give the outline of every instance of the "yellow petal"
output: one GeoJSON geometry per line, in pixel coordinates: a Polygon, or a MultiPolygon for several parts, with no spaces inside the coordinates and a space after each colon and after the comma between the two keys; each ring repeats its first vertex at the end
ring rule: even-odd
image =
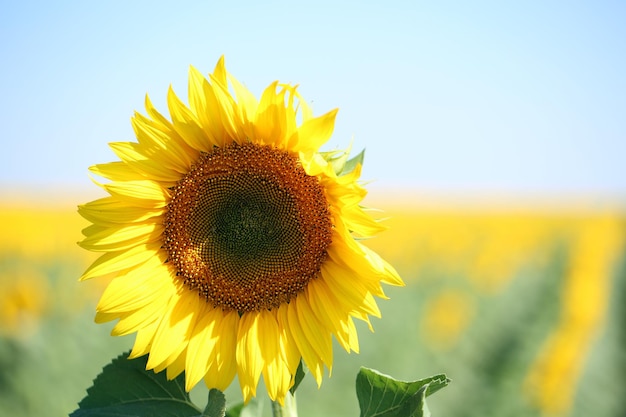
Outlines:
{"type": "Polygon", "coordinates": [[[99,324],[105,323],[114,320],[121,318],[119,313],[108,313],[96,312],[96,313],[94,321],[99,324]]]}
{"type": "Polygon", "coordinates": [[[178,354],[168,358],[168,364],[166,370],[166,376],[168,380],[173,380],[183,372],[185,371],[186,355],[186,350],[184,350],[178,354]]]}
{"type": "MultiPolygon", "coordinates": [[[[209,111],[207,104],[207,99],[204,91],[209,88],[207,79],[194,67],[190,66],[189,70],[188,91],[189,107],[191,111],[198,119],[201,126],[206,126],[208,123],[207,114],[209,111]]],[[[189,144],[196,149],[202,145],[199,143],[193,144],[189,144]]],[[[214,139],[209,136],[208,135],[209,139],[214,139]]]]}
{"type": "Polygon", "coordinates": [[[165,211],[164,207],[158,208],[148,209],[141,207],[136,207],[120,201],[114,197],[109,196],[78,206],[78,211],[81,216],[93,223],[110,226],[121,224],[143,222],[151,218],[162,215],[165,211]]]}
{"type": "Polygon", "coordinates": [[[355,207],[354,209],[344,211],[343,219],[347,227],[353,232],[362,237],[372,237],[387,229],[386,228],[367,214],[359,207],[355,207]]]}
{"type": "Polygon", "coordinates": [[[219,337],[217,342],[215,359],[212,363],[204,379],[208,388],[216,388],[224,392],[233,380],[237,372],[237,362],[236,358],[237,338],[240,318],[238,312],[231,311],[223,315],[218,331],[219,337]]]}
{"type": "Polygon", "coordinates": [[[377,317],[381,316],[377,305],[371,294],[353,274],[355,273],[334,262],[325,262],[322,266],[322,276],[328,286],[329,290],[339,299],[348,305],[352,305],[367,314],[377,317]]]}
{"type": "MultiPolygon", "coordinates": [[[[218,100],[215,95],[214,88],[202,74],[197,69],[190,66],[189,91],[189,100],[191,111],[195,114],[209,141],[216,146],[224,146],[226,137],[225,130],[222,124],[222,115],[225,111],[218,100]]],[[[202,144],[197,144],[193,145],[196,149],[201,148],[202,144]]]]}
{"type": "Polygon", "coordinates": [[[259,332],[261,336],[260,343],[260,352],[263,359],[263,368],[262,372],[269,397],[274,401],[278,400],[282,402],[286,393],[289,389],[291,381],[291,375],[287,365],[283,360],[280,343],[280,331],[275,312],[267,310],[260,311],[259,326],[259,332]]]}
{"type": "Polygon", "coordinates": [[[120,161],[101,164],[97,164],[88,168],[90,172],[103,178],[120,181],[126,181],[140,179],[141,175],[124,162],[120,161]]]}
{"type": "Polygon", "coordinates": [[[292,300],[288,305],[287,309],[279,310],[280,317],[284,325],[288,325],[291,334],[301,354],[303,359],[317,383],[318,387],[321,386],[323,371],[323,362],[303,330],[300,321],[295,300],[292,300]]]}
{"type": "Polygon", "coordinates": [[[258,107],[258,102],[255,96],[242,84],[234,77],[229,76],[229,80],[233,87],[235,94],[239,116],[244,126],[246,126],[253,121],[258,107]]]}
{"type": "Polygon", "coordinates": [[[370,263],[381,275],[381,281],[391,285],[404,286],[405,284],[393,266],[392,266],[378,255],[376,252],[361,244],[357,243],[365,253],[370,263]]]}
{"type": "Polygon", "coordinates": [[[330,370],[332,367],[333,360],[331,335],[327,328],[321,324],[313,312],[307,298],[303,297],[296,297],[295,302],[297,306],[298,319],[304,334],[318,355],[330,370]]]}
{"type": "Polygon", "coordinates": [[[259,326],[260,314],[255,311],[243,313],[239,324],[236,353],[239,380],[245,402],[247,403],[252,397],[256,395],[256,389],[263,367],[263,359],[260,353],[260,348],[261,336],[259,326]]]}
{"type": "Polygon", "coordinates": [[[161,364],[173,355],[178,356],[187,346],[191,330],[193,329],[201,300],[197,292],[184,289],[179,290],[179,294],[171,297],[167,310],[161,320],[154,339],[153,345],[147,365],[148,369],[153,368],[161,364]]]}
{"type": "Polygon", "coordinates": [[[375,258],[370,258],[365,251],[366,247],[358,243],[352,239],[347,231],[341,231],[341,225],[335,225],[333,232],[333,243],[327,252],[332,261],[345,270],[343,273],[345,277],[359,277],[355,281],[360,287],[378,297],[387,298],[385,295],[381,285],[382,280],[389,278],[386,270],[380,270],[376,268],[372,262],[375,258]]]}
{"type": "Polygon", "coordinates": [[[149,353],[155,333],[158,327],[159,322],[155,321],[153,323],[146,326],[138,330],[135,337],[135,342],[132,349],[131,353],[129,355],[129,359],[134,359],[140,357],[149,353]]]}
{"type": "Polygon", "coordinates": [[[287,314],[288,304],[283,304],[276,310],[276,318],[278,322],[280,331],[280,345],[282,357],[288,368],[291,375],[295,375],[302,356],[298,349],[288,325],[287,314]]]}
{"type": "Polygon", "coordinates": [[[307,120],[300,126],[297,132],[298,137],[297,144],[294,150],[306,152],[307,151],[316,151],[325,143],[329,140],[334,129],[335,120],[338,109],[334,109],[324,115],[307,120]]]}
{"type": "Polygon", "coordinates": [[[187,172],[198,156],[198,152],[185,145],[185,143],[176,132],[168,127],[164,128],[153,121],[139,113],[135,113],[131,121],[136,136],[143,151],[146,156],[158,160],[161,164],[178,172],[183,173],[187,172]]]}
{"type": "Polygon", "coordinates": [[[279,85],[285,89],[288,94],[287,102],[284,113],[285,117],[285,123],[283,135],[287,140],[283,146],[290,150],[297,151],[297,135],[293,134],[297,131],[297,116],[298,110],[295,106],[295,99],[297,95],[297,86],[293,86],[282,84],[279,85]]]}
{"type": "Polygon", "coordinates": [[[115,278],[109,283],[97,305],[96,310],[104,312],[117,312],[121,313],[130,312],[141,308],[150,303],[155,302],[161,295],[163,291],[171,292],[172,282],[167,266],[162,264],[160,260],[156,257],[156,261],[151,260],[124,275],[115,278]]]}
{"type": "Polygon", "coordinates": [[[359,349],[356,330],[349,315],[349,311],[345,311],[328,288],[323,279],[317,279],[309,283],[305,291],[308,300],[314,313],[327,328],[332,331],[340,345],[348,352],[352,350],[358,353],[359,349]]]}
{"type": "Polygon", "coordinates": [[[160,241],[147,244],[141,244],[127,250],[108,252],[102,255],[95,261],[91,265],[81,276],[80,281],[85,280],[114,273],[128,269],[140,266],[147,261],[158,256],[161,245],[160,241]]]}
{"type": "Polygon", "coordinates": [[[212,103],[215,107],[219,116],[219,121],[222,133],[222,137],[217,139],[220,147],[232,141],[236,141],[241,144],[246,138],[241,135],[240,128],[241,124],[235,110],[236,106],[236,102],[228,90],[226,86],[216,82],[213,76],[209,76],[213,83],[211,91],[212,95],[208,96],[212,99],[212,103]]]}
{"type": "Polygon", "coordinates": [[[278,83],[277,81],[266,88],[262,95],[257,111],[255,122],[256,139],[261,143],[274,146],[281,148],[286,146],[285,137],[285,90],[283,89],[277,95],[276,90],[278,83]]]}
{"type": "Polygon", "coordinates": [[[97,312],[97,316],[117,315],[120,319],[111,332],[112,335],[117,336],[129,334],[137,331],[161,319],[166,312],[171,298],[177,293],[172,285],[168,291],[164,289],[158,293],[158,297],[150,303],[139,309],[129,313],[109,313],[97,312]]]}
{"type": "Polygon", "coordinates": [[[189,391],[206,375],[211,364],[215,362],[216,354],[216,348],[220,335],[217,330],[224,315],[221,309],[211,308],[205,302],[198,314],[198,319],[191,335],[187,349],[185,382],[187,391],[189,391]]]}
{"type": "MultiPolygon", "coordinates": [[[[146,179],[150,179],[164,183],[173,184],[181,178],[181,173],[172,168],[167,166],[153,157],[146,156],[146,151],[139,143],[125,142],[113,142],[108,145],[117,156],[130,167],[146,179]]],[[[115,180],[118,178],[111,178],[115,180]]]]}
{"type": "Polygon", "coordinates": [[[212,74],[211,74],[215,81],[225,87],[227,86],[228,73],[226,69],[225,62],[225,57],[222,55],[219,59],[216,65],[212,74]]]}
{"type": "Polygon", "coordinates": [[[175,130],[183,139],[190,146],[199,151],[208,152],[216,145],[208,136],[191,110],[188,109],[176,95],[170,85],[167,98],[168,106],[175,130]]]}
{"type": "Polygon", "coordinates": [[[166,206],[170,198],[169,192],[159,184],[153,181],[147,180],[136,180],[132,181],[123,181],[113,182],[109,184],[105,184],[104,187],[111,195],[116,197],[120,200],[139,207],[143,207],[151,209],[156,208],[161,208],[166,206]]]}
{"type": "Polygon", "coordinates": [[[129,249],[139,245],[148,244],[160,240],[162,236],[163,228],[161,224],[148,223],[146,224],[134,224],[124,227],[114,227],[105,228],[101,230],[97,227],[90,226],[85,229],[87,234],[84,240],[78,243],[83,248],[93,251],[116,251],[129,249]]]}

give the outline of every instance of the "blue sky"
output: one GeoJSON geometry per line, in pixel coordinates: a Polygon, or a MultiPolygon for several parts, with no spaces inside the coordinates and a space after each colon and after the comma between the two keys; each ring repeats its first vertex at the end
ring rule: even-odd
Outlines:
{"type": "Polygon", "coordinates": [[[409,187],[420,190],[477,192],[606,194],[626,197],[626,3],[618,1],[437,2],[415,1],[340,1],[311,2],[123,1],[95,2],[4,2],[0,9],[0,116],[4,151],[0,155],[0,188],[5,194],[17,188],[92,188],[87,173],[88,165],[115,160],[106,143],[134,139],[129,120],[134,110],[142,110],[146,92],[163,112],[169,83],[184,98],[189,64],[208,74],[221,54],[225,55],[228,69],[258,95],[273,79],[300,84],[300,91],[318,114],[340,107],[335,132],[327,147],[346,147],[353,136],[356,149],[366,147],[364,177],[382,188],[409,187]]]}

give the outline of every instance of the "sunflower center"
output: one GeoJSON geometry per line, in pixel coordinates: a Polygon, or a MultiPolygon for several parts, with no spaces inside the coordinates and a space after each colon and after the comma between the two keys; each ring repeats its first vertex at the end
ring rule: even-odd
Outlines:
{"type": "Polygon", "coordinates": [[[239,145],[235,143],[202,155],[196,165],[174,186],[165,221],[164,246],[180,277],[188,287],[196,291],[215,307],[243,312],[277,307],[302,291],[318,274],[331,241],[331,218],[323,188],[316,177],[307,175],[294,154],[268,146],[249,144],[239,145]]]}

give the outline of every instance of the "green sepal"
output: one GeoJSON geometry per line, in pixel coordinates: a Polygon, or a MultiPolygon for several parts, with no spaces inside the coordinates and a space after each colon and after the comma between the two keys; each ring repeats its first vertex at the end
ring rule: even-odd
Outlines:
{"type": "Polygon", "coordinates": [[[147,357],[128,360],[128,352],[119,356],[103,368],[102,372],[97,376],[92,385],[87,391],[87,396],[80,401],[78,409],[72,413],[69,417],[123,417],[157,415],[175,417],[202,416],[202,411],[191,402],[189,395],[185,390],[184,375],[179,375],[176,379],[167,380],[165,372],[158,373],[146,370],[147,357]]]}
{"type": "Polygon", "coordinates": [[[371,369],[361,368],[356,380],[357,397],[359,402],[361,417],[425,417],[430,416],[426,403],[425,398],[448,385],[450,381],[445,374],[436,375],[432,377],[412,382],[400,381],[371,369]]]}
{"type": "Polygon", "coordinates": [[[209,390],[208,399],[207,405],[202,415],[204,417],[224,417],[226,411],[225,400],[225,396],[223,392],[214,388],[209,390]]]}
{"type": "Polygon", "coordinates": [[[350,173],[359,165],[363,165],[365,153],[365,148],[358,153],[358,154],[346,161],[342,169],[338,174],[340,176],[345,175],[350,173]]]}
{"type": "Polygon", "coordinates": [[[302,381],[306,374],[306,370],[303,364],[302,360],[300,360],[296,373],[294,377],[294,384],[289,390],[292,395],[295,395],[295,393],[298,387],[302,381]]]}
{"type": "Polygon", "coordinates": [[[319,153],[332,167],[337,176],[345,175],[350,173],[355,169],[358,164],[363,165],[365,149],[355,156],[349,159],[349,157],[352,147],[352,142],[346,150],[336,150],[319,153]]]}

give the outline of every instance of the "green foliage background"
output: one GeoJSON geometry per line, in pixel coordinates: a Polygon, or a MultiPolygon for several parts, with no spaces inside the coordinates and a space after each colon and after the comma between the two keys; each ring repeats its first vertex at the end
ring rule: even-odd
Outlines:
{"type": "MultiPolygon", "coordinates": [[[[453,381],[446,389],[429,398],[428,406],[433,416],[526,416],[543,414],[524,393],[523,383],[545,340],[553,331],[558,321],[565,276],[572,252],[567,241],[555,241],[550,250],[547,263],[521,268],[498,294],[486,294],[468,284],[468,277],[437,264],[422,264],[418,269],[412,260],[417,247],[406,251],[395,264],[407,283],[406,288],[388,288],[387,293],[391,300],[381,301],[382,319],[373,319],[375,333],[371,333],[363,323],[358,323],[361,351],[359,355],[346,353],[335,345],[335,362],[331,378],[326,378],[319,391],[310,377],[305,378],[298,392],[299,416],[358,416],[358,404],[354,386],[356,376],[361,366],[373,368],[402,380],[415,380],[444,372],[453,381]],[[442,349],[432,344],[427,335],[420,331],[420,323],[429,299],[447,288],[460,290],[477,302],[475,316],[453,346],[442,349]]],[[[77,279],[84,267],[83,263],[61,256],[39,261],[5,250],[0,255],[0,285],[6,285],[21,266],[37,269],[47,277],[49,299],[55,300],[27,331],[16,329],[4,331],[0,337],[0,416],[63,416],[72,412],[104,365],[132,346],[133,336],[115,338],[108,335],[112,325],[95,325],[92,318],[97,298],[81,292],[77,279]]],[[[622,416],[626,407],[626,400],[622,393],[626,379],[626,254],[622,249],[622,255],[612,270],[610,298],[606,319],[583,364],[582,372],[578,381],[562,381],[576,385],[573,407],[564,415],[608,417],[622,416]]],[[[236,381],[226,392],[227,404],[234,404],[242,399],[236,381]]],[[[207,389],[200,387],[191,393],[192,398],[202,409],[206,401],[207,389]]],[[[270,400],[258,398],[268,416],[270,400]]]]}

